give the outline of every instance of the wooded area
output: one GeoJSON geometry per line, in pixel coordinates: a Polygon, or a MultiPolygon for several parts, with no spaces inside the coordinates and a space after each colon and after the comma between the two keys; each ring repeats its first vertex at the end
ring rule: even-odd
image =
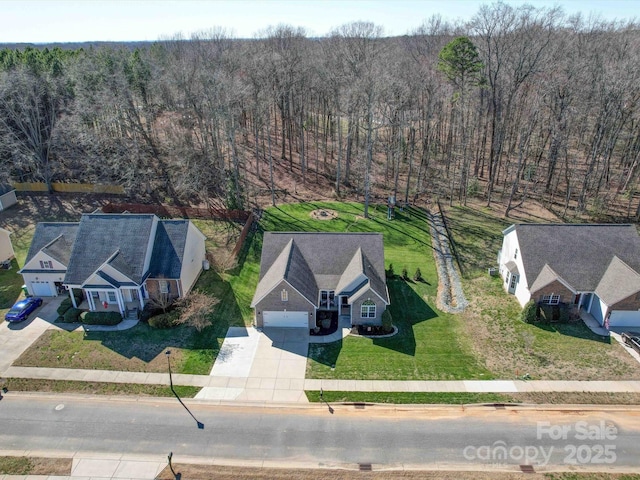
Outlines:
{"type": "Polygon", "coordinates": [[[365,199],[365,217],[369,202],[395,194],[400,203],[435,197],[465,204],[470,197],[503,204],[505,214],[534,198],[564,216],[640,218],[640,81],[640,39],[637,23],[610,22],[567,16],[560,10],[496,4],[482,6],[468,24],[452,25],[433,16],[418,29],[404,37],[385,37],[381,28],[366,21],[339,26],[327,37],[310,38],[303,29],[285,25],[270,27],[251,40],[234,39],[221,28],[186,38],[177,37],[134,48],[106,46],[73,50],[37,48],[0,51],[0,181],[84,182],[120,184],[131,194],[152,195],[168,203],[217,205],[232,209],[274,202],[277,191],[313,184],[328,197],[365,199]]]}

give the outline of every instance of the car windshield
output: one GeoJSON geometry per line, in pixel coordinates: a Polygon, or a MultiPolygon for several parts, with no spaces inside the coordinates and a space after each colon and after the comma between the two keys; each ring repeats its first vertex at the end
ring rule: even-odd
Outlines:
{"type": "Polygon", "coordinates": [[[22,312],[24,308],[23,306],[19,307],[14,306],[14,307],[10,309],[7,313],[10,314],[17,314],[22,312]]]}

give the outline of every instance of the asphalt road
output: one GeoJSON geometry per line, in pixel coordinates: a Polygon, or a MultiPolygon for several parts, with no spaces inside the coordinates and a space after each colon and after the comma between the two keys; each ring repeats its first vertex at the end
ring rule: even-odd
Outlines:
{"type": "Polygon", "coordinates": [[[536,409],[496,409],[492,407],[412,409],[367,407],[362,409],[337,404],[331,414],[326,407],[287,408],[239,407],[214,406],[185,400],[192,413],[205,427],[199,430],[195,421],[175,399],[136,399],[27,395],[9,392],[0,402],[0,450],[23,450],[122,453],[156,456],[172,450],[175,456],[205,457],[210,459],[259,460],[306,463],[310,466],[367,463],[390,466],[407,465],[487,465],[582,466],[605,470],[611,467],[640,468],[640,408],[594,411],[540,411],[536,409]]]}

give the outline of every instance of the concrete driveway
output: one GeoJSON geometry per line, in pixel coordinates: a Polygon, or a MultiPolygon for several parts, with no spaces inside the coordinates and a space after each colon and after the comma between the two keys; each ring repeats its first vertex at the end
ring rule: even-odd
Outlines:
{"type": "Polygon", "coordinates": [[[58,316],[56,311],[64,296],[50,298],[43,298],[44,302],[42,306],[29,316],[27,320],[17,323],[10,323],[5,321],[0,324],[0,375],[2,375],[21,354],[30,347],[33,342],[38,338],[48,329],[58,316]]]}
{"type": "Polygon", "coordinates": [[[195,398],[215,400],[229,400],[259,402],[308,402],[303,390],[304,384],[309,338],[308,330],[299,328],[269,328],[259,331],[253,328],[230,327],[211,372],[215,386],[203,388],[195,398]]]}

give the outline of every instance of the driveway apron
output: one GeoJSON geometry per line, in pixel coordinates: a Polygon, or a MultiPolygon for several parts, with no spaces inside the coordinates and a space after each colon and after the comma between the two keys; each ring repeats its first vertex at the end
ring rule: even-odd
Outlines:
{"type": "Polygon", "coordinates": [[[215,400],[229,400],[259,402],[308,402],[304,393],[304,383],[309,339],[308,330],[297,328],[266,328],[262,332],[252,328],[230,327],[211,372],[213,386],[203,388],[195,398],[215,400]]]}
{"type": "Polygon", "coordinates": [[[0,351],[3,353],[0,356],[0,377],[19,356],[31,346],[32,343],[36,340],[48,329],[58,316],[56,311],[63,297],[57,297],[55,298],[45,298],[42,306],[26,320],[22,322],[16,323],[3,322],[0,326],[0,351]]]}

